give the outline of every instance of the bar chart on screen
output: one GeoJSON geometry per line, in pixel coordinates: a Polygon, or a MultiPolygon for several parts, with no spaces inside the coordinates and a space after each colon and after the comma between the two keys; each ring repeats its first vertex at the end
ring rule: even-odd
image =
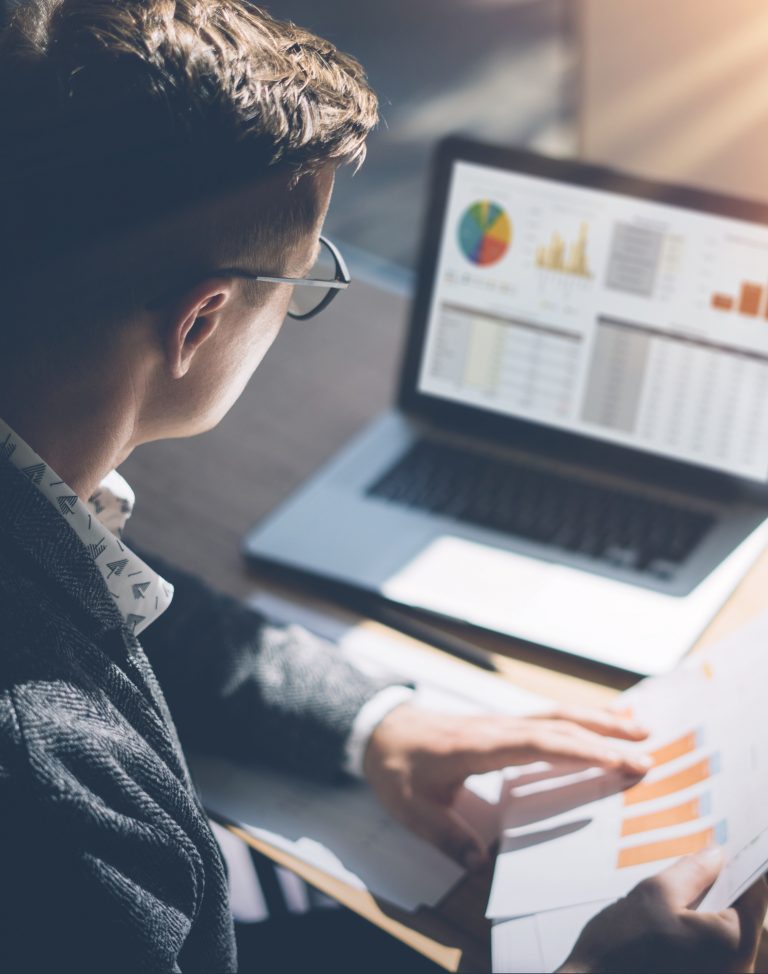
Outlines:
{"type": "Polygon", "coordinates": [[[711,313],[710,325],[720,327],[728,325],[727,334],[735,329],[736,340],[749,340],[750,329],[755,329],[754,334],[759,335],[768,322],[768,246],[763,238],[758,239],[749,234],[727,233],[722,236],[703,240],[700,270],[700,306],[711,313]]]}
{"type": "Polygon", "coordinates": [[[742,281],[736,294],[713,292],[710,301],[711,307],[717,311],[734,312],[744,316],[755,318],[759,316],[768,319],[768,305],[766,298],[768,287],[761,283],[746,281],[742,281]]]}
{"type": "Polygon", "coordinates": [[[589,225],[587,221],[582,221],[579,227],[578,235],[574,241],[567,243],[559,231],[553,231],[548,243],[539,245],[536,250],[535,264],[540,269],[585,278],[592,278],[588,254],[588,245],[589,225]]]}
{"type": "Polygon", "coordinates": [[[602,255],[604,228],[595,222],[595,214],[586,210],[580,212],[554,205],[551,210],[535,206],[531,209],[523,240],[526,272],[534,272],[529,280],[530,294],[538,315],[551,320],[582,322],[585,316],[591,314],[597,282],[597,272],[602,255]]]}

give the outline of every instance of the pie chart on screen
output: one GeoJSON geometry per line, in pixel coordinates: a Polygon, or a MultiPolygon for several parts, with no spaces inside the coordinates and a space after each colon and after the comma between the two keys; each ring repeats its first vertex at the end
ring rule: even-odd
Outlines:
{"type": "Polygon", "coordinates": [[[465,257],[472,263],[479,266],[488,266],[498,262],[505,255],[511,244],[513,232],[511,220],[503,208],[490,200],[481,200],[471,204],[464,213],[460,221],[458,235],[460,248],[465,257]]]}

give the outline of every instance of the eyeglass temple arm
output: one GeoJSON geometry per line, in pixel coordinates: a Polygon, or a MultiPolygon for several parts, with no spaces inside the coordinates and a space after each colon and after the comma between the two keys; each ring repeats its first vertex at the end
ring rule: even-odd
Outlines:
{"type": "Polygon", "coordinates": [[[226,268],[217,272],[224,276],[228,275],[242,277],[259,282],[272,283],[283,283],[295,285],[303,285],[317,287],[322,287],[328,289],[345,289],[349,287],[350,281],[326,280],[284,277],[276,277],[260,275],[253,275],[249,273],[235,269],[226,268]]]}

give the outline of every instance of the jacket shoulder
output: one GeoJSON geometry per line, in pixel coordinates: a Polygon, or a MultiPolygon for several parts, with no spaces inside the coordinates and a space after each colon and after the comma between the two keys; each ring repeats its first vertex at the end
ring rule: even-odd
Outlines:
{"type": "Polygon", "coordinates": [[[47,579],[36,576],[33,569],[11,557],[0,547],[0,644],[4,648],[0,661],[0,687],[2,687],[2,672],[14,661],[33,655],[39,659],[41,647],[46,647],[49,658],[51,651],[63,640],[70,640],[77,630],[62,601],[58,600],[47,579]]]}

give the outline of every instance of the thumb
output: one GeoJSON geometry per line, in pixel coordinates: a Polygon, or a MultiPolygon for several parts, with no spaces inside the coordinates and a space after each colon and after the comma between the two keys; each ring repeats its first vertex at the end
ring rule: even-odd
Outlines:
{"type": "Polygon", "coordinates": [[[768,908],[768,883],[762,876],[734,903],[731,909],[737,915],[741,929],[747,931],[749,936],[757,936],[761,930],[768,908]]]}
{"type": "Polygon", "coordinates": [[[655,877],[654,883],[668,902],[678,908],[686,908],[696,903],[715,881],[723,865],[723,853],[719,847],[712,847],[695,854],[683,857],[655,877]]]}
{"type": "Polygon", "coordinates": [[[412,805],[408,823],[412,830],[424,838],[467,869],[473,870],[479,867],[487,861],[487,850],[479,834],[452,808],[432,802],[422,800],[412,805]]]}

